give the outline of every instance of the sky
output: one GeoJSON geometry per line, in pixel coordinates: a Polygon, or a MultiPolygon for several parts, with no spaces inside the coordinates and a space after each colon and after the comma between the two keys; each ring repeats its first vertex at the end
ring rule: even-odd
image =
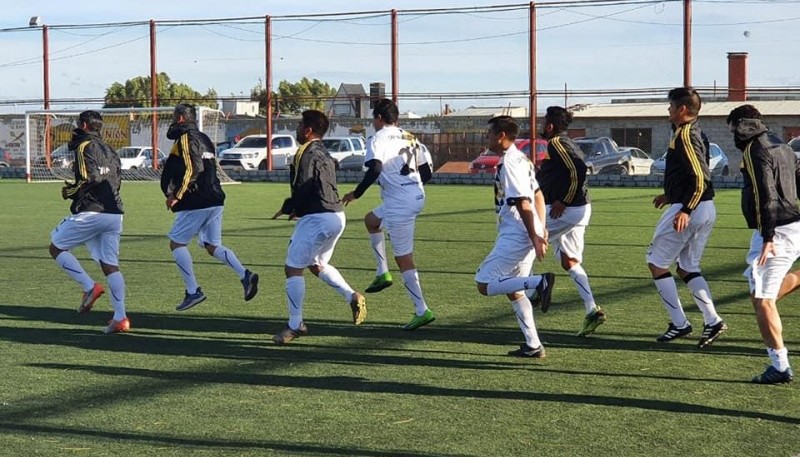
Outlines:
{"type": "MultiPolygon", "coordinates": [[[[293,82],[305,77],[316,78],[338,88],[340,83],[386,82],[387,93],[391,91],[390,8],[399,9],[399,85],[401,111],[429,114],[438,113],[446,103],[457,110],[472,106],[527,106],[527,97],[503,98],[456,97],[442,94],[523,91],[528,90],[528,3],[508,1],[359,1],[329,0],[325,2],[245,1],[158,2],[149,0],[83,3],[30,0],[5,4],[0,29],[23,27],[22,31],[0,33],[0,113],[19,113],[42,106],[21,104],[23,100],[42,99],[42,32],[26,27],[32,16],[40,16],[42,23],[54,26],[154,20],[158,21],[273,16],[273,86],[283,79],[293,82]],[[517,4],[524,8],[501,11],[468,11],[455,14],[418,13],[411,10],[517,4]],[[318,17],[287,18],[291,15],[373,11],[373,15],[322,20],[318,17]],[[427,98],[402,99],[408,93],[433,94],[427,98]]],[[[537,8],[537,89],[555,91],[611,89],[670,87],[682,85],[682,2],[637,3],[622,0],[615,5],[564,7],[542,3],[537,8]]],[[[693,85],[705,87],[727,87],[727,52],[749,52],[748,85],[757,87],[800,86],[797,58],[800,19],[799,0],[693,1],[693,85]]],[[[178,26],[171,22],[157,25],[158,70],[202,93],[212,87],[221,96],[245,96],[265,79],[264,22],[251,20],[231,23],[178,26]]],[[[49,29],[51,99],[102,98],[110,84],[149,74],[149,28],[145,25],[49,29]]],[[[565,103],[564,94],[539,98],[539,107],[565,103]]],[[[607,97],[588,98],[568,95],[566,104],[609,101],[607,97]]],[[[77,101],[57,108],[81,109],[88,105],[77,101]]]]}

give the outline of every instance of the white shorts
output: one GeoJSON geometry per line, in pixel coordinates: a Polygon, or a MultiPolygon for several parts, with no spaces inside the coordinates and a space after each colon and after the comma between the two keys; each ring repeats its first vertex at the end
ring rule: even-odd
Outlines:
{"type": "Polygon", "coordinates": [[[371,211],[377,218],[381,219],[380,228],[386,230],[391,241],[394,256],[397,257],[413,253],[415,225],[416,218],[421,212],[425,204],[425,197],[422,193],[419,198],[402,207],[394,206],[381,205],[371,211]]]}
{"type": "Polygon", "coordinates": [[[546,227],[548,231],[549,243],[553,248],[554,255],[560,263],[561,253],[572,259],[582,262],[582,254],[584,250],[584,239],[585,231],[591,216],[591,204],[575,207],[567,207],[561,217],[557,219],[553,219],[549,215],[551,209],[550,205],[546,206],[547,219],[546,222],[546,227]]]}
{"type": "Polygon", "coordinates": [[[51,243],[60,250],[70,250],[81,245],[86,245],[92,258],[107,265],[118,266],[118,259],[123,215],[92,212],[82,212],[66,217],[51,233],[51,243]]]}
{"type": "Polygon", "coordinates": [[[487,284],[494,280],[504,277],[515,277],[528,276],[535,260],[535,251],[532,243],[529,238],[512,237],[501,235],[496,239],[494,248],[484,260],[477,270],[475,277],[475,282],[487,284]]]}
{"type": "Polygon", "coordinates": [[[663,269],[669,269],[676,261],[681,269],[688,272],[699,272],[701,259],[716,219],[716,213],[714,204],[712,200],[700,202],[691,215],[688,227],[680,233],[676,232],[673,225],[674,219],[682,207],[680,203],[672,204],[663,214],[657,226],[651,243],[646,256],[647,262],[663,269]]]}
{"type": "Polygon", "coordinates": [[[198,234],[198,243],[202,248],[207,244],[214,246],[220,246],[222,243],[221,239],[222,235],[222,217],[224,208],[222,205],[208,208],[181,211],[176,213],[173,225],[167,237],[177,244],[188,245],[194,236],[198,234]]]}
{"type": "Polygon", "coordinates": [[[343,212],[326,212],[302,216],[298,221],[289,242],[285,264],[293,268],[306,268],[314,265],[319,266],[326,266],[331,259],[336,244],[345,228],[345,216],[343,212]]]}
{"type": "Polygon", "coordinates": [[[750,292],[755,298],[766,299],[777,299],[782,282],[794,263],[800,256],[800,222],[795,222],[791,224],[776,227],[773,242],[776,255],[768,257],[766,264],[758,267],[757,262],[760,255],[764,239],[758,231],[754,231],[751,240],[750,249],[746,257],[747,265],[744,275],[748,280],[750,292]]]}

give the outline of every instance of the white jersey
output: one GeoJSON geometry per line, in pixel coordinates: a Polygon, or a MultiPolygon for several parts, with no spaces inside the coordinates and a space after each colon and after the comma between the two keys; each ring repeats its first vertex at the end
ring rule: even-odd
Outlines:
{"type": "MultiPolygon", "coordinates": [[[[498,219],[498,232],[502,235],[520,236],[528,238],[528,232],[515,205],[509,203],[509,199],[527,198],[531,203],[532,209],[534,204],[534,194],[539,188],[535,175],[533,163],[527,157],[512,144],[505,152],[498,163],[495,178],[495,206],[498,219]]],[[[534,210],[534,224],[535,232],[542,237],[544,225],[534,210]]]]}
{"type": "Polygon", "coordinates": [[[368,139],[365,162],[376,159],[382,162],[382,170],[378,179],[381,189],[381,196],[385,204],[390,206],[403,205],[410,201],[419,200],[424,198],[423,186],[419,172],[419,167],[424,164],[432,162],[423,147],[412,134],[392,125],[386,125],[368,139]]]}

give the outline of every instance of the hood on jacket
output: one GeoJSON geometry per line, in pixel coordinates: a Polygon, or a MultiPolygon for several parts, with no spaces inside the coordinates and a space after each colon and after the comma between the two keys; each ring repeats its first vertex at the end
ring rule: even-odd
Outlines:
{"type": "Polygon", "coordinates": [[[195,122],[187,122],[189,121],[181,123],[174,123],[170,125],[167,134],[167,138],[171,140],[176,140],[182,135],[190,131],[195,130],[199,130],[195,122]]]}
{"type": "Polygon", "coordinates": [[[80,144],[84,142],[93,140],[100,139],[99,133],[91,131],[87,132],[82,129],[77,128],[73,130],[73,134],[71,139],[68,145],[69,150],[73,151],[77,149],[80,144]]]}
{"type": "Polygon", "coordinates": [[[734,140],[737,148],[743,151],[754,138],[768,131],[768,128],[766,127],[761,119],[741,119],[734,132],[734,140]]]}

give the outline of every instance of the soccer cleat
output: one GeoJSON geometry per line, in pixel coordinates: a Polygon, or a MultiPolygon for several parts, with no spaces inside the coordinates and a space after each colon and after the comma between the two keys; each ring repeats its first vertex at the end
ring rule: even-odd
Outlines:
{"type": "Polygon", "coordinates": [[[185,293],[185,296],[183,300],[180,304],[176,306],[176,311],[183,311],[193,307],[202,302],[207,298],[203,293],[199,287],[198,287],[196,292],[190,295],[187,290],[185,293]]]}
{"type": "Polygon", "coordinates": [[[552,292],[555,281],[555,273],[550,272],[542,274],[543,279],[536,288],[537,295],[539,299],[542,313],[546,313],[549,309],[551,302],[552,292]]]}
{"type": "Polygon", "coordinates": [[[415,315],[410,322],[403,327],[403,330],[411,331],[428,324],[435,320],[435,316],[433,312],[429,309],[427,309],[422,316],[417,316],[415,315]]]}
{"type": "Polygon", "coordinates": [[[532,348],[524,343],[520,345],[519,349],[513,350],[508,352],[508,355],[517,357],[540,358],[546,358],[546,352],[543,346],[539,346],[538,348],[532,348]]]}
{"type": "Polygon", "coordinates": [[[375,293],[379,292],[384,289],[390,287],[393,283],[392,275],[388,272],[378,275],[377,275],[373,281],[365,290],[366,293],[375,293]]]}
{"type": "Polygon", "coordinates": [[[752,378],[752,383],[763,384],[772,384],[787,383],[793,381],[793,372],[790,366],[787,370],[782,372],[777,370],[774,366],[770,365],[763,373],[752,378]]]}
{"type": "Polygon", "coordinates": [[[582,329],[578,332],[576,336],[583,337],[587,336],[591,334],[602,324],[607,321],[607,316],[601,308],[597,307],[593,312],[586,316],[584,320],[582,329]]]}
{"type": "Polygon", "coordinates": [[[366,319],[367,313],[366,301],[364,296],[358,292],[353,292],[350,303],[350,306],[352,311],[353,321],[354,325],[360,325],[366,319]]]}
{"type": "Polygon", "coordinates": [[[284,345],[301,336],[308,335],[308,329],[304,322],[302,322],[297,330],[293,329],[287,325],[283,330],[272,337],[272,339],[276,344],[280,345],[284,345]]]}
{"type": "Polygon", "coordinates": [[[668,342],[678,338],[684,337],[690,335],[692,332],[692,327],[689,323],[685,328],[677,328],[674,324],[670,323],[666,332],[655,339],[659,342],[668,342]]]}
{"type": "Polygon", "coordinates": [[[130,329],[130,323],[129,318],[126,317],[120,321],[112,319],[109,321],[107,326],[103,328],[103,333],[107,334],[122,333],[127,333],[130,329]]]}
{"type": "Polygon", "coordinates": [[[244,291],[244,300],[249,301],[257,295],[258,291],[258,286],[259,276],[249,270],[245,270],[245,277],[241,281],[244,291]]]}
{"type": "Polygon", "coordinates": [[[541,304],[541,297],[538,293],[536,289],[529,289],[531,290],[526,290],[525,293],[531,303],[533,309],[540,308],[541,304]]]}
{"type": "Polygon", "coordinates": [[[77,311],[80,314],[84,314],[89,312],[92,308],[97,299],[104,293],[104,287],[99,283],[95,283],[90,291],[83,293],[81,302],[77,311]]]}
{"type": "Polygon", "coordinates": [[[699,341],[698,346],[700,348],[704,348],[710,346],[721,334],[725,332],[728,328],[724,321],[720,321],[720,322],[714,325],[704,325],[703,332],[699,341]]]}

